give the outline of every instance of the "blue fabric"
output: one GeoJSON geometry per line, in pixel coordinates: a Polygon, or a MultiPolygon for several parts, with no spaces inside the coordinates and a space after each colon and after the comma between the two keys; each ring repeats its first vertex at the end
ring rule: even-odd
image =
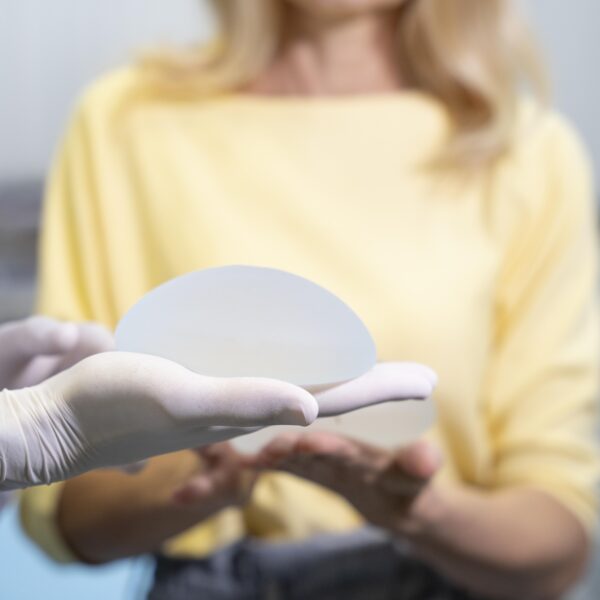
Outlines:
{"type": "Polygon", "coordinates": [[[221,551],[204,560],[175,559],[158,556],[153,587],[148,600],[292,600],[308,599],[329,600],[465,600],[472,597],[455,588],[425,565],[411,557],[405,548],[386,534],[373,528],[367,528],[351,534],[322,536],[298,543],[268,544],[250,539],[244,540],[221,551]]]}

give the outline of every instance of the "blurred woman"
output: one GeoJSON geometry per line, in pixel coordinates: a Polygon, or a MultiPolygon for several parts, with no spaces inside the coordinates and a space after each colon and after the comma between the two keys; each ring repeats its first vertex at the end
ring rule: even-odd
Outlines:
{"type": "Polygon", "coordinates": [[[576,579],[586,558],[596,513],[594,487],[598,464],[593,434],[598,361],[594,216],[588,161],[576,135],[561,117],[545,109],[535,95],[544,88],[528,39],[507,0],[222,0],[215,3],[223,34],[209,47],[159,56],[106,76],[84,94],[52,173],[45,210],[40,301],[43,312],[72,319],[96,319],[110,326],[147,290],[170,277],[198,268],[241,262],[282,268],[310,278],[343,297],[365,320],[385,361],[408,357],[431,365],[439,372],[438,423],[429,440],[392,454],[336,438],[281,441],[260,464],[284,468],[332,489],[282,473],[264,474],[252,490],[244,476],[243,461],[230,447],[218,446],[203,454],[183,453],[156,460],[140,475],[129,480],[114,473],[94,473],[45,492],[29,493],[23,505],[24,525],[56,559],[96,563],[143,552],[161,551],[151,598],[462,598],[467,596],[541,598],[558,596],[576,579]],[[297,463],[302,452],[326,457],[321,474],[297,463]],[[329,472],[343,461],[362,463],[341,470],[339,486],[329,472]],[[532,98],[520,97],[523,83],[531,85],[532,98]]]}

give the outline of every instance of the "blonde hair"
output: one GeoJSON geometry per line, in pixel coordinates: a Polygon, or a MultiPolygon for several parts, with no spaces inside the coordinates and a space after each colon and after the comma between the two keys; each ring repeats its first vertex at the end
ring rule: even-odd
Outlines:
{"type": "MultiPolygon", "coordinates": [[[[541,101],[547,97],[546,77],[530,35],[510,0],[407,0],[399,10],[397,44],[402,76],[411,86],[436,98],[447,108],[454,129],[443,158],[462,163],[486,163],[502,154],[513,140],[520,90],[526,84],[541,101]]],[[[283,29],[283,0],[211,0],[221,25],[222,34],[218,42],[199,50],[162,54],[153,58],[151,65],[170,75],[169,80],[205,93],[243,88],[255,79],[273,60],[280,47],[283,29]]]]}

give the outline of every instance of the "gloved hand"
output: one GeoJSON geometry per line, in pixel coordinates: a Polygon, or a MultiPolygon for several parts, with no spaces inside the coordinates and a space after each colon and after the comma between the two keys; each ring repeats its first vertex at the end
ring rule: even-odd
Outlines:
{"type": "Polygon", "coordinates": [[[77,324],[57,321],[39,315],[22,320],[0,325],[0,389],[8,388],[13,389],[34,385],[71,366],[90,355],[114,349],[114,341],[111,333],[103,327],[92,323],[77,324]]]}
{"type": "Polygon", "coordinates": [[[428,367],[419,363],[401,362],[385,362],[376,364],[373,368],[360,377],[324,390],[314,393],[319,405],[319,417],[330,417],[340,415],[372,405],[399,400],[423,400],[431,396],[437,384],[438,379],[436,373],[428,367]]]}
{"type": "Polygon", "coordinates": [[[318,411],[316,400],[306,390],[280,381],[258,378],[220,379],[198,375],[172,362],[153,356],[130,353],[106,352],[86,359],[69,369],[34,387],[0,393],[0,491],[58,481],[98,468],[132,463],[151,456],[222,441],[261,427],[274,424],[307,425],[316,418],[318,411]]]}
{"type": "MultiPolygon", "coordinates": [[[[263,378],[215,378],[198,375],[172,362],[153,356],[130,353],[109,352],[90,357],[36,387],[12,392],[5,390],[0,396],[0,490],[54,482],[98,468],[135,462],[151,456],[223,441],[269,425],[309,425],[317,416],[319,405],[311,394],[291,384],[263,378]]],[[[402,363],[378,366],[362,378],[322,393],[323,409],[327,415],[338,414],[382,401],[428,397],[434,388],[433,376],[428,368],[402,363]]]]}
{"type": "MultiPolygon", "coordinates": [[[[315,393],[319,408],[319,417],[332,417],[384,402],[406,400],[424,400],[432,394],[437,382],[437,375],[429,368],[421,364],[402,362],[378,364],[364,375],[342,384],[315,393]]],[[[196,504],[203,507],[216,506],[223,508],[247,496],[255,478],[249,477],[250,471],[246,468],[255,465],[252,457],[238,454],[233,448],[220,445],[220,449],[215,447],[215,452],[205,449],[199,451],[200,457],[221,457],[222,460],[209,460],[210,467],[193,475],[174,492],[174,499],[177,503],[192,506],[196,504]]]]}
{"type": "MultiPolygon", "coordinates": [[[[66,323],[40,316],[36,316],[23,320],[0,325],[0,390],[6,388],[19,388],[36,384],[76,363],[86,356],[114,348],[113,336],[105,328],[91,323],[81,324],[66,323]]],[[[0,512],[11,497],[9,493],[0,493],[0,512]]],[[[3,426],[0,422],[0,433],[3,426]]]]}

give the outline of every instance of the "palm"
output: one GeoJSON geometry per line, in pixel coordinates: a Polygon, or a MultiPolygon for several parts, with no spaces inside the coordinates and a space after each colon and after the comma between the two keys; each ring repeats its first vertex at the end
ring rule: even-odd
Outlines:
{"type": "Polygon", "coordinates": [[[420,442],[394,452],[387,451],[352,439],[325,433],[280,436],[266,447],[256,459],[256,464],[264,468],[278,468],[328,488],[344,497],[371,523],[398,532],[404,529],[412,505],[426,487],[440,465],[440,458],[428,443],[420,442]]]}

